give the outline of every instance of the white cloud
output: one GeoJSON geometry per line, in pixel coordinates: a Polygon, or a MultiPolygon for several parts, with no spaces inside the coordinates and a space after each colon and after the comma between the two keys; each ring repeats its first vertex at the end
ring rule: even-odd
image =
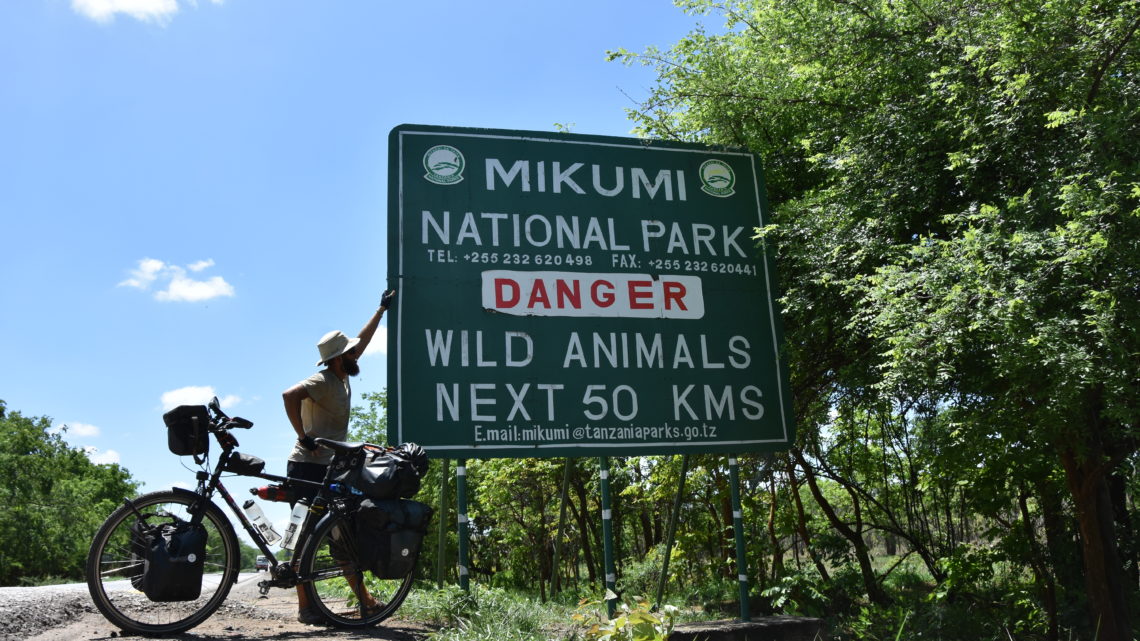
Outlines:
{"type": "Polygon", "coordinates": [[[145,290],[153,283],[165,267],[165,262],[156,259],[144,258],[139,261],[138,268],[130,271],[130,278],[119,283],[119,286],[127,286],[145,290]]]}
{"type": "Polygon", "coordinates": [[[180,274],[172,277],[167,289],[155,293],[155,299],[161,301],[198,302],[218,297],[234,297],[234,288],[221,277],[216,276],[204,281],[197,281],[180,274]]]}
{"type": "Polygon", "coordinates": [[[72,436],[83,437],[96,437],[100,435],[101,431],[97,426],[83,423],[66,423],[67,433],[72,436]]]}
{"type": "MultiPolygon", "coordinates": [[[[217,395],[214,386],[189,386],[165,392],[161,396],[163,410],[169,410],[181,405],[204,405],[217,395]]],[[[223,409],[228,409],[240,403],[242,399],[235,395],[229,395],[219,399],[223,409]]]]}
{"type": "MultiPolygon", "coordinates": [[[[100,23],[109,23],[114,20],[116,14],[124,14],[144,22],[151,22],[162,25],[168,24],[179,10],[178,0],[72,0],[71,7],[76,13],[100,23]]],[[[189,5],[197,7],[197,0],[187,0],[189,5]]],[[[212,4],[220,5],[225,0],[211,0],[212,4]]]]}
{"type": "Polygon", "coordinates": [[[89,460],[93,463],[98,465],[107,464],[116,464],[120,463],[121,458],[119,453],[114,450],[108,450],[105,452],[100,452],[99,449],[93,446],[88,446],[83,449],[89,460]]]}
{"type": "Polygon", "coordinates": [[[130,277],[119,283],[118,286],[131,287],[146,291],[156,282],[162,282],[166,286],[154,293],[154,298],[159,301],[188,302],[198,302],[220,297],[232,297],[236,294],[234,288],[220,276],[214,276],[204,280],[197,280],[187,275],[187,270],[197,273],[215,265],[212,259],[196,261],[187,267],[167,264],[160,260],[145,257],[138,262],[138,267],[129,272],[130,277]]]}
{"type": "Polygon", "coordinates": [[[74,11],[97,22],[108,23],[119,13],[128,15],[140,21],[166,24],[179,10],[176,0],[72,0],[71,6],[74,11]]]}
{"type": "Polygon", "coordinates": [[[365,356],[377,354],[387,354],[388,331],[386,326],[381,325],[366,349],[363,355],[365,356]]]}

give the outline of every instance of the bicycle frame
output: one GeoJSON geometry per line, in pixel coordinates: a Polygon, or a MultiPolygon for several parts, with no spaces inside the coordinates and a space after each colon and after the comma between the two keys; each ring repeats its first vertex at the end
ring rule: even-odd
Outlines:
{"type": "MultiPolygon", "coordinates": [[[[239,442],[227,431],[214,431],[222,451],[212,472],[201,470],[196,473],[198,488],[193,491],[175,487],[174,492],[192,495],[205,502],[210,502],[215,493],[219,494],[257,547],[268,558],[272,580],[259,583],[263,594],[268,592],[269,587],[292,587],[315,578],[297,576],[292,563],[284,564],[274,555],[264,536],[250,521],[221,480],[222,475],[226,473],[295,486],[306,485],[317,487],[318,492],[310,507],[311,518],[305,518],[296,540],[300,543],[304,540],[324,515],[331,502],[326,494],[331,492],[327,477],[321,483],[266,473],[250,474],[240,474],[226,470],[226,464],[235,452],[239,442]]],[[[192,520],[196,522],[202,518],[204,511],[197,511],[192,520]]]]}

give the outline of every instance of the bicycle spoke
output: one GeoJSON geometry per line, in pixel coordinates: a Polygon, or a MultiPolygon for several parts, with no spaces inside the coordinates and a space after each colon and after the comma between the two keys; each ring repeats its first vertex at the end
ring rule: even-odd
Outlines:
{"type": "Polygon", "coordinates": [[[157,603],[149,600],[139,589],[138,582],[145,567],[137,541],[139,536],[136,525],[140,519],[152,526],[166,522],[191,520],[190,509],[197,498],[174,492],[156,492],[135,500],[135,509],[121,508],[112,514],[96,535],[88,561],[88,586],[95,604],[107,618],[125,630],[143,634],[170,634],[183,631],[198,624],[212,613],[225,598],[238,568],[237,545],[227,520],[215,506],[207,509],[202,520],[207,539],[200,596],[195,600],[157,603]]]}
{"type": "Polygon", "coordinates": [[[319,525],[307,543],[302,560],[302,574],[308,581],[305,586],[311,602],[335,625],[343,627],[361,627],[376,624],[393,614],[402,602],[412,583],[412,576],[396,580],[378,580],[359,563],[354,529],[351,520],[341,514],[319,525]]]}

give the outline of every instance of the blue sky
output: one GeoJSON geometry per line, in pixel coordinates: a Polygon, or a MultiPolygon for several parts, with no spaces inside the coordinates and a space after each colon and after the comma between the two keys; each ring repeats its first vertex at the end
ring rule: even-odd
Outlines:
{"type": "MultiPolygon", "coordinates": [[[[280,392],[315,371],[318,338],[333,328],[355,335],[375,308],[386,283],[387,132],[402,123],[553,131],[555,123],[569,123],[577,134],[628,135],[632,126],[623,110],[645,96],[654,79],[649,70],[604,61],[607,49],[667,47],[702,22],[715,29],[717,19],[689,17],[666,0],[438,2],[358,0],[13,0],[0,3],[0,215],[4,221],[0,262],[0,397],[12,412],[51,417],[73,446],[88,448],[94,461],[118,461],[151,491],[193,479],[167,448],[161,414],[172,406],[218,395],[231,412],[256,422],[251,432],[238,434],[243,451],[267,459],[270,469],[281,472],[294,436],[283,413],[280,392]]],[[[384,333],[379,334],[354,383],[355,397],[385,387],[384,333]]],[[[227,486],[242,493],[252,484],[236,479],[227,486]]]]}

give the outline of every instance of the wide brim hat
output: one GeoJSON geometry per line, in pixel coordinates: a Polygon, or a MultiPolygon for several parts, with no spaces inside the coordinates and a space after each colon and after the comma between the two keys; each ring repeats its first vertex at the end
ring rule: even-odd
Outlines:
{"type": "Polygon", "coordinates": [[[316,365],[322,365],[335,358],[355,348],[360,342],[359,338],[349,338],[340,331],[336,330],[328,333],[321,338],[317,345],[320,353],[321,359],[316,365]]]}

